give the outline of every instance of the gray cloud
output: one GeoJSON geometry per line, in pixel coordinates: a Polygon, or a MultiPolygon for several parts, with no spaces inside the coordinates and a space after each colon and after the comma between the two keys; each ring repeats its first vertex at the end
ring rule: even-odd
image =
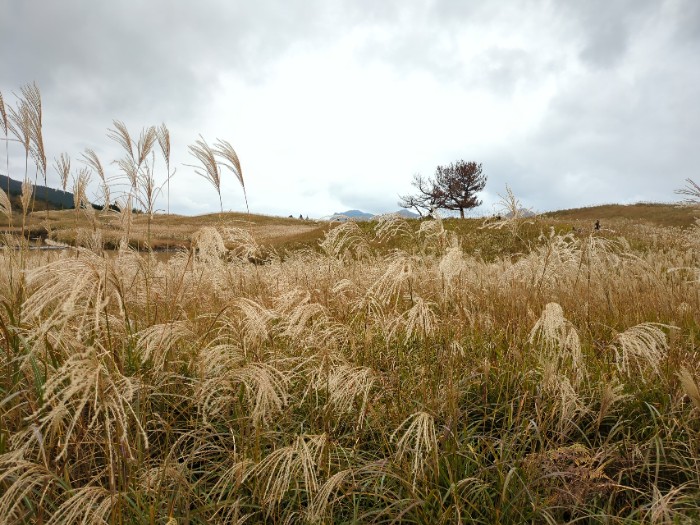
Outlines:
{"type": "MultiPolygon", "coordinates": [[[[92,110],[137,115],[158,113],[175,117],[190,118],[207,99],[221,70],[235,70],[245,81],[254,82],[264,78],[266,68],[302,38],[312,38],[322,27],[312,15],[319,6],[314,2],[274,2],[238,3],[234,6],[210,0],[190,4],[176,3],[162,0],[89,3],[73,0],[58,3],[33,0],[18,2],[3,0],[5,15],[0,23],[3,44],[0,50],[4,82],[19,85],[36,79],[47,98],[56,90],[62,92],[64,104],[72,93],[68,86],[80,86],[95,95],[92,110]]],[[[73,100],[79,105],[90,101],[73,100]]]]}
{"type": "Polygon", "coordinates": [[[34,80],[40,86],[46,114],[44,132],[51,157],[66,149],[76,156],[84,147],[92,147],[113,157],[118,154],[104,136],[113,119],[124,120],[135,135],[142,126],[164,122],[183,134],[178,135],[182,141],[192,141],[203,128],[205,112],[219,85],[219,74],[231,70],[245,82],[253,85],[264,81],[270,67],[290,50],[306,41],[321,38],[327,29],[319,17],[311,16],[320,10],[323,2],[303,1],[279,3],[272,1],[230,4],[207,0],[195,4],[164,1],[85,2],[77,0],[57,2],[0,0],[0,62],[3,66],[0,88],[11,104],[10,91],[19,92],[19,87],[34,80]]]}
{"type": "Polygon", "coordinates": [[[676,22],[674,35],[681,44],[689,44],[695,47],[700,46],[700,3],[693,0],[678,0],[669,4],[668,9],[676,22]]]}
{"type": "Polygon", "coordinates": [[[574,2],[557,4],[562,16],[570,20],[572,26],[578,28],[578,37],[580,41],[580,48],[579,57],[586,64],[593,67],[609,68],[619,63],[624,57],[630,43],[642,28],[647,18],[655,14],[653,6],[659,7],[659,3],[652,0],[621,0],[614,2],[602,0],[594,0],[586,2],[574,2]]]}
{"type": "Polygon", "coordinates": [[[696,139],[700,134],[700,109],[693,101],[697,99],[697,91],[689,86],[700,86],[700,74],[686,72],[686,64],[665,62],[639,72],[634,80],[609,75],[588,77],[561,90],[553,100],[537,131],[506,148],[495,148],[490,165],[496,173],[495,179],[501,184],[513,179],[518,192],[538,209],[553,209],[588,204],[635,200],[668,201],[674,200],[673,190],[686,178],[697,178],[697,166],[700,162],[696,139]]]}
{"type": "Polygon", "coordinates": [[[477,85],[482,86],[490,92],[504,96],[510,96],[519,86],[532,85],[532,82],[556,71],[557,67],[554,62],[540,62],[529,53],[521,49],[514,49],[496,47],[488,49],[477,56],[474,65],[475,72],[470,80],[477,85]]]}

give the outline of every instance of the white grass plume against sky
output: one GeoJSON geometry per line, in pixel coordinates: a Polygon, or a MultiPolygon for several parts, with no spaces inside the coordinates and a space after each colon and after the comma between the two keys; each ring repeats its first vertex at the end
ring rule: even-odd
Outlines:
{"type": "MultiPolygon", "coordinates": [[[[172,135],[172,165],[178,169],[171,186],[171,210],[192,215],[219,210],[217,192],[188,167],[187,147],[201,135],[211,143],[218,137],[231,142],[240,157],[252,212],[320,216],[354,207],[375,213],[396,210],[397,194],[409,192],[412,174],[432,175],[437,165],[461,159],[483,162],[488,181],[479,214],[489,214],[508,183],[526,206],[540,211],[609,202],[671,201],[686,177],[700,178],[700,3],[695,0],[488,1],[426,0],[287,0],[173,2],[168,0],[104,2],[76,1],[0,0],[0,90],[11,105],[21,86],[35,80],[43,93],[44,139],[50,161],[65,151],[76,161],[86,147],[93,148],[106,164],[122,153],[105,137],[113,119],[123,120],[135,136],[143,126],[167,123],[172,135]]],[[[245,210],[243,195],[233,174],[223,172],[222,193],[224,209],[245,210]]],[[[23,177],[23,152],[12,146],[13,177],[23,177]]],[[[49,169],[49,184],[59,186],[58,174],[49,169]]]]}

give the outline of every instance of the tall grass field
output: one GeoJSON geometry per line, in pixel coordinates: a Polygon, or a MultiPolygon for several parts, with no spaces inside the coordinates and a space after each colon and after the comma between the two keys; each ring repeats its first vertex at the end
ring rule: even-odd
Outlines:
{"type": "Polygon", "coordinates": [[[296,249],[252,265],[249,257],[261,249],[244,229],[208,225],[194,233],[191,248],[162,259],[126,246],[108,255],[94,242],[59,252],[38,252],[7,245],[0,254],[0,365],[0,520],[10,523],[692,523],[700,518],[700,364],[698,360],[698,230],[655,227],[633,230],[635,244],[606,230],[570,234],[537,223],[541,236],[482,227],[471,235],[504,241],[504,254],[487,257],[462,245],[467,239],[438,220],[420,222],[391,217],[361,227],[351,222],[331,228],[316,249],[296,249]],[[510,240],[528,248],[514,254],[510,240]]]}

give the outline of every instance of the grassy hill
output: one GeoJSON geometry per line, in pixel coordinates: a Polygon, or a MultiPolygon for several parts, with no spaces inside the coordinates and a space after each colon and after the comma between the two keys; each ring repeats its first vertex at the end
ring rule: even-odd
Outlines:
{"type": "Polygon", "coordinates": [[[607,222],[611,221],[645,222],[661,226],[687,227],[693,225],[696,217],[700,219],[700,208],[691,206],[684,206],[673,204],[651,203],[638,203],[629,205],[611,204],[562,210],[550,212],[541,215],[542,217],[573,221],[587,221],[593,223],[599,219],[603,225],[607,222]]]}
{"type": "MultiPolygon", "coordinates": [[[[197,216],[167,215],[163,214],[155,215],[149,223],[148,216],[140,213],[133,214],[130,230],[130,244],[135,248],[146,248],[150,228],[151,247],[156,250],[182,248],[189,248],[193,235],[202,227],[235,228],[247,231],[260,245],[270,249],[283,250],[317,246],[319,241],[330,227],[330,223],[251,214],[230,212],[197,216]]],[[[53,240],[67,244],[74,244],[80,230],[100,230],[106,249],[118,246],[123,233],[122,216],[113,211],[94,211],[93,219],[83,210],[50,210],[48,216],[38,201],[34,212],[30,213],[26,222],[25,235],[32,237],[49,237],[53,240]]],[[[21,234],[21,217],[16,208],[11,228],[5,217],[0,217],[0,229],[15,235],[21,234]]]]}
{"type": "MultiPolygon", "coordinates": [[[[595,221],[600,219],[603,230],[601,234],[610,237],[624,236],[640,250],[649,244],[648,228],[658,228],[660,234],[666,231],[672,237],[677,231],[694,225],[695,216],[700,216],[698,208],[646,203],[631,205],[609,205],[558,211],[521,219],[515,236],[508,227],[499,227],[483,219],[444,219],[443,224],[446,231],[456,234],[463,249],[469,253],[477,253],[487,261],[506,254],[515,255],[526,252],[553,228],[558,233],[571,233],[582,237],[591,232],[595,221]]],[[[317,250],[326,232],[339,223],[231,212],[192,216],[157,214],[149,221],[147,216],[139,213],[132,215],[129,244],[142,250],[147,246],[150,226],[150,246],[156,250],[180,248],[189,249],[194,234],[202,227],[235,228],[247,231],[265,251],[288,251],[303,248],[317,250]]],[[[106,248],[117,247],[123,234],[121,218],[116,212],[95,212],[94,223],[84,211],[52,209],[47,215],[42,202],[37,200],[34,212],[29,214],[24,235],[31,237],[47,237],[66,244],[75,244],[79,231],[99,229],[106,248]]],[[[4,217],[0,217],[0,229],[16,235],[21,233],[21,217],[18,204],[13,203],[15,211],[12,228],[4,217]]],[[[386,243],[370,242],[374,248],[380,250],[407,249],[400,237],[386,243]]],[[[369,240],[374,238],[377,220],[368,220],[356,223],[369,240]]],[[[423,221],[409,220],[406,226],[415,233],[421,228],[423,221]]]]}

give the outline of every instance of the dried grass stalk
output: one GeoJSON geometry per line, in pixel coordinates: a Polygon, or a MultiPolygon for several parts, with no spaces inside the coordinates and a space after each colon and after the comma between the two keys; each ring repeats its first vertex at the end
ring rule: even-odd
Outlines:
{"type": "Polygon", "coordinates": [[[0,212],[4,215],[10,220],[12,216],[11,202],[6,192],[0,188],[0,212]]]}
{"type": "Polygon", "coordinates": [[[112,492],[102,487],[89,485],[75,490],[71,496],[53,513],[46,525],[69,525],[106,524],[110,522],[110,515],[113,509],[119,506],[121,495],[112,492]]]}
{"type": "Polygon", "coordinates": [[[675,327],[658,323],[642,323],[616,335],[613,345],[617,367],[620,372],[632,377],[633,374],[638,373],[637,378],[644,380],[645,373],[649,368],[657,375],[660,371],[660,364],[666,356],[668,349],[667,339],[663,329],[671,329],[675,327]]]}
{"type": "Polygon", "coordinates": [[[0,519],[2,523],[21,523],[36,504],[41,505],[45,498],[50,499],[49,493],[60,483],[60,479],[51,471],[47,465],[33,462],[26,459],[17,454],[5,454],[0,457],[0,487],[4,488],[0,493],[0,519]]]}
{"type": "Polygon", "coordinates": [[[2,127],[3,133],[7,138],[9,129],[9,125],[8,116],[5,105],[4,99],[1,90],[0,93],[0,127],[2,127]]]}
{"type": "Polygon", "coordinates": [[[39,171],[42,175],[46,184],[47,170],[47,161],[44,146],[42,128],[43,124],[42,103],[40,91],[36,84],[32,83],[22,87],[21,91],[29,109],[30,127],[30,135],[32,143],[31,154],[39,171]]]}
{"type": "Polygon", "coordinates": [[[385,242],[392,239],[411,239],[413,232],[407,220],[395,213],[391,214],[384,214],[377,218],[376,217],[377,223],[374,229],[376,239],[380,242],[385,242]]]}
{"type": "Polygon", "coordinates": [[[216,151],[208,145],[200,134],[200,139],[195,142],[195,144],[188,146],[190,154],[199,162],[201,166],[197,166],[187,165],[195,168],[195,173],[210,182],[216,190],[220,201],[220,209],[223,213],[223,206],[221,198],[221,177],[219,165],[216,159],[216,151]]]}
{"type": "Polygon", "coordinates": [[[151,126],[141,131],[137,145],[137,167],[142,166],[151,152],[154,145],[157,139],[157,135],[155,127],[151,126]]]}
{"type": "Polygon", "coordinates": [[[61,185],[64,192],[65,192],[67,188],[67,184],[70,173],[71,167],[71,160],[68,154],[62,152],[59,157],[54,159],[54,168],[59,175],[61,181],[61,185]]]}
{"type": "Polygon", "coordinates": [[[411,415],[403,421],[390,437],[392,442],[405,426],[406,429],[396,443],[396,457],[400,459],[406,456],[410,456],[414,487],[419,479],[424,477],[428,466],[436,467],[438,460],[438,446],[434,418],[426,412],[418,412],[411,415]]]}
{"type": "Polygon", "coordinates": [[[279,504],[283,499],[286,493],[293,487],[306,493],[311,500],[319,490],[318,471],[324,449],[328,446],[327,435],[301,435],[296,438],[293,444],[276,450],[267,456],[250,470],[248,476],[258,478],[260,482],[261,493],[260,497],[263,503],[270,506],[279,504]]]}
{"type": "Polygon", "coordinates": [[[361,258],[369,255],[369,244],[366,235],[358,225],[353,221],[348,221],[328,231],[320,243],[320,247],[328,256],[336,258],[352,257],[361,258]]]}
{"type": "Polygon", "coordinates": [[[541,343],[543,352],[543,362],[549,362],[554,361],[557,370],[566,368],[573,372],[578,379],[582,378],[586,372],[579,335],[572,323],[565,318],[562,307],[557,303],[547,303],[539,319],[530,332],[529,340],[531,344],[541,343]]]}
{"type": "Polygon", "coordinates": [[[163,122],[160,126],[155,129],[156,137],[164,159],[167,165],[170,163],[171,147],[170,134],[168,129],[163,122]]]}
{"type": "Polygon", "coordinates": [[[167,214],[170,215],[170,180],[172,176],[170,172],[170,166],[171,146],[170,133],[164,122],[158,127],[156,129],[156,137],[162,154],[166,164],[167,186],[167,214]]]}
{"type": "Polygon", "coordinates": [[[231,144],[225,140],[217,139],[214,148],[216,155],[223,159],[224,162],[219,163],[232,171],[239,182],[244,193],[244,197],[246,204],[246,210],[249,212],[246,190],[239,158],[231,144]]]}
{"type": "Polygon", "coordinates": [[[20,100],[16,108],[10,107],[9,121],[8,122],[10,131],[22,145],[25,151],[25,159],[29,156],[31,144],[31,111],[29,106],[26,101],[20,100]]]}
{"type": "Polygon", "coordinates": [[[81,160],[90,168],[97,173],[99,177],[103,184],[107,185],[108,181],[102,164],[99,158],[93,149],[87,147],[81,157],[81,160]]]}
{"type": "Polygon", "coordinates": [[[696,407],[700,409],[700,389],[693,375],[687,367],[683,366],[678,373],[678,377],[680,381],[682,389],[696,407]]]}
{"type": "Polygon", "coordinates": [[[133,147],[134,143],[124,123],[118,120],[113,120],[114,129],[108,129],[107,136],[119,144],[125,151],[130,159],[135,161],[133,147]]]}
{"type": "Polygon", "coordinates": [[[30,181],[25,179],[22,183],[21,188],[22,190],[20,199],[23,212],[25,216],[29,211],[30,203],[31,203],[34,190],[34,185],[30,181]]]}

